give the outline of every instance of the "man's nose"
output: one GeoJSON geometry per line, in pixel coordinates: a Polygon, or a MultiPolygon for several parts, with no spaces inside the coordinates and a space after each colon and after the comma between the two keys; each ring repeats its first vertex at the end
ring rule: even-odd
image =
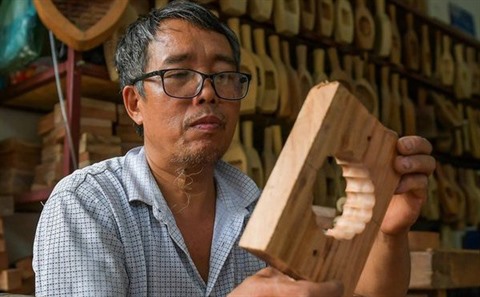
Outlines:
{"type": "Polygon", "coordinates": [[[216,104],[219,100],[216,95],[213,83],[214,82],[210,79],[205,79],[202,89],[198,96],[194,97],[193,99],[193,103],[196,104],[203,104],[205,103],[216,104]]]}

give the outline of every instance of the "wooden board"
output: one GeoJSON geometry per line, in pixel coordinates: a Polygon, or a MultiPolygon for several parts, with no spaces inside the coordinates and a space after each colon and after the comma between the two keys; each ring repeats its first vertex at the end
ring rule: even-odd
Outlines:
{"type": "Polygon", "coordinates": [[[382,126],[347,89],[337,82],[314,86],[308,95],[255,209],[240,240],[240,246],[265,260],[271,265],[297,279],[307,279],[312,281],[341,280],[345,286],[344,296],[351,296],[355,288],[388,205],[399,180],[399,175],[393,170],[393,161],[396,155],[397,136],[391,131],[382,126]],[[347,181],[347,200],[344,209],[351,208],[357,198],[363,195],[375,200],[375,205],[372,210],[372,220],[365,225],[366,229],[343,233],[338,226],[348,215],[338,218],[336,226],[325,233],[323,228],[317,226],[316,217],[312,209],[312,190],[318,169],[329,155],[336,157],[337,161],[343,168],[343,174],[347,181]],[[350,240],[338,240],[333,237],[351,237],[347,235],[355,236],[350,240]]]}
{"type": "Polygon", "coordinates": [[[422,231],[410,231],[408,233],[409,251],[425,251],[429,249],[436,249],[440,248],[440,233],[436,232],[422,231]]]}
{"type": "Polygon", "coordinates": [[[0,272],[0,290],[6,291],[10,291],[21,287],[22,283],[22,274],[20,269],[7,269],[0,272]]]}
{"type": "Polygon", "coordinates": [[[392,39],[391,49],[390,54],[390,62],[398,66],[402,66],[402,40],[399,29],[397,23],[396,10],[396,6],[392,4],[388,4],[388,11],[390,19],[392,39]]]}
{"type": "Polygon", "coordinates": [[[57,38],[78,51],[85,51],[93,48],[103,43],[113,33],[128,5],[128,0],[119,0],[97,1],[94,3],[77,0],[64,1],[56,0],[34,0],[35,7],[43,24],[53,32],[57,38]]]}
{"type": "Polygon", "coordinates": [[[431,250],[427,251],[417,251],[411,252],[411,266],[410,289],[446,289],[451,288],[474,287],[480,286],[480,255],[480,251],[468,250],[431,250]]]}

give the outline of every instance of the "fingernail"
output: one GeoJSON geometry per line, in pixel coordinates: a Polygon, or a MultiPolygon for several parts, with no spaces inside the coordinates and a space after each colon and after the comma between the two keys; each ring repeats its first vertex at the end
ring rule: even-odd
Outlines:
{"type": "Polygon", "coordinates": [[[404,139],[403,142],[405,148],[409,151],[413,149],[413,145],[412,141],[411,141],[408,139],[404,139]]]}

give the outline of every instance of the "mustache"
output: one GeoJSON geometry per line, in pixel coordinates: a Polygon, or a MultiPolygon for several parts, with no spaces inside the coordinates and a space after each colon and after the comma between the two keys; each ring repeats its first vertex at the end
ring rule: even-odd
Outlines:
{"type": "Polygon", "coordinates": [[[217,117],[220,121],[222,126],[225,127],[227,119],[227,117],[222,113],[217,110],[213,110],[212,108],[205,108],[186,118],[184,122],[184,128],[186,129],[190,127],[193,123],[204,117],[209,116],[213,116],[217,117]]]}

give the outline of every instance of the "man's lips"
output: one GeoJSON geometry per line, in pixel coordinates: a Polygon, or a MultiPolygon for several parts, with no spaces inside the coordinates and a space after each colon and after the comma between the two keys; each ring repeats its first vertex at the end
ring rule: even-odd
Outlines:
{"type": "Polygon", "coordinates": [[[224,126],[224,122],[219,118],[217,116],[211,115],[207,115],[209,116],[204,116],[194,121],[190,124],[190,128],[191,127],[202,129],[215,129],[224,126]]]}

